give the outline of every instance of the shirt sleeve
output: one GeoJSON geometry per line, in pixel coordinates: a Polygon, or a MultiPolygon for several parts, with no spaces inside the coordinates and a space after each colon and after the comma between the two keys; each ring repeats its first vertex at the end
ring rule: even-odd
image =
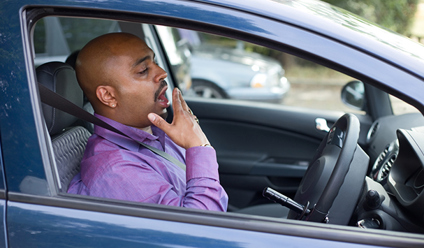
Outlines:
{"type": "Polygon", "coordinates": [[[221,211],[226,211],[228,204],[228,196],[219,181],[218,164],[215,150],[211,147],[191,147],[186,152],[186,178],[187,184],[186,189],[186,193],[184,201],[184,206],[193,208],[197,208],[221,211]]]}
{"type": "Polygon", "coordinates": [[[209,147],[195,147],[186,150],[186,183],[184,183],[184,173],[181,168],[176,168],[182,176],[180,180],[176,179],[179,173],[173,173],[167,174],[165,170],[152,169],[168,166],[161,160],[157,160],[153,163],[159,163],[151,166],[152,161],[146,162],[135,162],[130,160],[115,160],[118,156],[110,154],[108,161],[109,166],[103,166],[101,171],[97,171],[96,178],[84,183],[87,187],[87,194],[94,196],[132,201],[163,204],[167,205],[209,210],[220,211],[227,211],[228,197],[225,191],[219,182],[218,167],[215,150],[209,147]],[[183,183],[171,183],[170,181],[178,181],[183,183]]]}

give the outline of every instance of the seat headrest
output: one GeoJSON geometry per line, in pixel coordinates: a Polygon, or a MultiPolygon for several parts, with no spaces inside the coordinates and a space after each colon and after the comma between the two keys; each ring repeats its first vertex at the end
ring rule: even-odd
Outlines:
{"type": "MultiPolygon", "coordinates": [[[[83,92],[78,83],[74,69],[68,64],[60,62],[49,62],[38,67],[36,71],[38,82],[80,107],[83,107],[83,92]]],[[[77,117],[68,114],[54,108],[43,103],[42,106],[45,120],[50,135],[54,135],[60,132],[65,128],[70,126],[77,121],[77,117]]]]}
{"type": "Polygon", "coordinates": [[[75,66],[78,55],[80,51],[81,50],[77,50],[75,51],[68,56],[65,62],[66,63],[70,65],[75,69],[75,66]]]}

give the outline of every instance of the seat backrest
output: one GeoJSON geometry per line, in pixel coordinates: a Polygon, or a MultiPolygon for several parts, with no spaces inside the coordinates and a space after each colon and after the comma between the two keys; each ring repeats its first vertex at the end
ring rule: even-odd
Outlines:
{"type": "MultiPolygon", "coordinates": [[[[88,139],[91,135],[84,127],[76,125],[78,120],[77,117],[70,115],[45,104],[42,107],[47,128],[52,139],[52,143],[57,169],[60,179],[60,188],[61,192],[66,192],[70,182],[75,175],[80,171],[80,163],[84,153],[86,144],[88,139]]],[[[38,82],[80,107],[83,105],[83,93],[77,81],[74,69],[68,64],[60,62],[50,62],[39,66],[36,70],[38,82]]]]}
{"type": "MultiPolygon", "coordinates": [[[[69,55],[66,60],[65,63],[69,64],[74,70],[75,68],[75,66],[78,55],[80,51],[81,50],[76,50],[69,55]]],[[[86,111],[92,114],[94,114],[94,110],[90,102],[86,99],[84,99],[83,108],[86,111]]],[[[94,124],[86,121],[83,121],[83,126],[91,133],[95,132],[94,131],[94,124]]]]}

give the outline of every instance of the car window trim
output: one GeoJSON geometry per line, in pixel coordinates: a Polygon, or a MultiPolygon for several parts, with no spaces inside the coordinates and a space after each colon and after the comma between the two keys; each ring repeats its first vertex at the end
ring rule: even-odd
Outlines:
{"type": "MultiPolygon", "coordinates": [[[[47,147],[47,149],[40,149],[41,157],[43,164],[44,171],[47,189],[45,190],[52,195],[56,195],[59,191],[60,185],[57,167],[55,162],[53,159],[53,152],[50,137],[42,115],[41,100],[38,91],[38,85],[36,81],[36,77],[34,65],[34,54],[32,51],[33,44],[31,35],[35,26],[35,23],[31,23],[31,21],[27,19],[28,14],[25,8],[21,13],[21,22],[22,29],[21,29],[24,48],[24,52],[29,90],[34,116],[34,122],[36,127],[39,144],[39,147],[47,147]],[[57,180],[52,176],[55,175],[57,180]]],[[[42,177],[41,180],[45,180],[42,177]]]]}

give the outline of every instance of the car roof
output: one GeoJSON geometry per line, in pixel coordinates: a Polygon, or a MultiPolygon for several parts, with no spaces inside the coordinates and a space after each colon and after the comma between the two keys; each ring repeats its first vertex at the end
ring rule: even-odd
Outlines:
{"type": "Polygon", "coordinates": [[[422,69],[424,65],[424,46],[408,38],[377,25],[367,20],[342,9],[321,1],[313,0],[248,0],[244,1],[236,0],[198,0],[201,2],[233,8],[280,21],[328,37],[384,60],[424,79],[424,73],[422,69]]]}

